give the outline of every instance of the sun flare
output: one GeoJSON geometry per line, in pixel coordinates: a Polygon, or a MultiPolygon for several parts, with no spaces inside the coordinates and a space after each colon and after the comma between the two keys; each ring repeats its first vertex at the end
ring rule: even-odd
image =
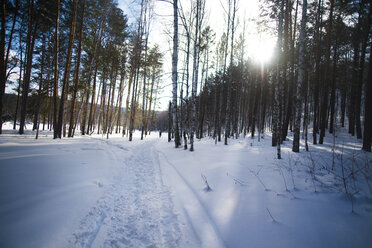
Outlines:
{"type": "Polygon", "coordinates": [[[267,37],[263,38],[258,36],[253,36],[249,38],[247,42],[248,44],[248,56],[256,63],[268,63],[273,59],[274,55],[275,40],[271,37],[267,37]]]}

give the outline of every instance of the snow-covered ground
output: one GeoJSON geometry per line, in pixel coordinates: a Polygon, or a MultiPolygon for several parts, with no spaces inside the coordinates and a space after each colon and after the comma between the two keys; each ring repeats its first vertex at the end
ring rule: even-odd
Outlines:
{"type": "Polygon", "coordinates": [[[0,140],[0,247],[372,247],[372,156],[360,150],[360,142],[341,131],[337,133],[335,152],[332,152],[332,135],[328,136],[324,145],[310,145],[310,152],[291,153],[291,140],[283,143],[281,160],[276,160],[276,149],[271,147],[271,138],[267,133],[261,141],[249,138],[230,139],[228,147],[220,143],[215,145],[213,140],[208,138],[196,141],[194,153],[174,148],[173,143],[168,143],[165,133],[160,139],[158,133],[154,132],[141,141],[137,132],[134,141],[130,142],[119,135],[113,135],[108,139],[99,135],[53,140],[51,132],[41,132],[38,140],[34,140],[34,133],[29,129],[21,137],[11,130],[11,125],[7,124],[0,140]]]}

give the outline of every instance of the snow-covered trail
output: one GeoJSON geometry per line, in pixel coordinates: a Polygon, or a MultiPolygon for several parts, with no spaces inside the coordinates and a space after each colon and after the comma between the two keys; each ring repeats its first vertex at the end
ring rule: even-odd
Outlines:
{"type": "Polygon", "coordinates": [[[191,247],[200,246],[187,225],[182,225],[182,217],[177,212],[174,207],[171,194],[168,187],[164,183],[158,158],[158,153],[154,148],[158,140],[154,139],[143,141],[134,146],[124,147],[122,141],[101,139],[102,148],[109,154],[110,162],[120,165],[114,180],[110,186],[106,188],[103,195],[82,219],[78,228],[69,243],[70,247],[191,247]]]}
{"type": "Polygon", "coordinates": [[[166,154],[160,151],[156,151],[156,155],[159,156],[159,160],[162,168],[162,174],[166,179],[166,183],[170,185],[175,195],[174,199],[178,202],[176,202],[178,208],[183,209],[183,212],[187,219],[188,224],[192,228],[200,243],[200,247],[212,247],[216,248],[225,247],[225,243],[213,218],[208,211],[199,195],[187,179],[181,174],[176,165],[170,162],[166,154]]]}
{"type": "Polygon", "coordinates": [[[51,139],[50,134],[43,135],[36,142],[32,135],[20,136],[10,133],[0,137],[0,247],[225,247],[214,222],[197,193],[186,179],[180,174],[175,165],[170,162],[163,150],[163,146],[171,146],[163,139],[159,139],[157,134],[152,135],[141,141],[138,137],[131,143],[119,136],[114,136],[109,139],[99,135],[57,140],[51,139]]]}

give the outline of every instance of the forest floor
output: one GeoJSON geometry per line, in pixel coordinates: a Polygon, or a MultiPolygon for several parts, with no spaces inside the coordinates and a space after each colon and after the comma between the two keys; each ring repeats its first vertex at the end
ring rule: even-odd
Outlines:
{"type": "Polygon", "coordinates": [[[260,140],[249,137],[229,140],[228,147],[209,138],[195,141],[195,152],[174,148],[174,143],[168,143],[166,132],[160,139],[158,133],[154,132],[141,141],[137,131],[132,142],[120,135],[105,136],[97,135],[53,140],[50,132],[41,132],[38,140],[34,140],[34,133],[28,129],[25,135],[19,136],[5,124],[4,133],[0,137],[0,247],[372,247],[372,155],[361,151],[360,141],[350,136],[343,129],[337,130],[334,147],[333,136],[328,134],[323,145],[310,145],[310,151],[306,153],[302,143],[300,153],[291,152],[291,137],[282,145],[282,160],[276,159],[276,148],[271,147],[271,136],[265,133],[260,140]]]}

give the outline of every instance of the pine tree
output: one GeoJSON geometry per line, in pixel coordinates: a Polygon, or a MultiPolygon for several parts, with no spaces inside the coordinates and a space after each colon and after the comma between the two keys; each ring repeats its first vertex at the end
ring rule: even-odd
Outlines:
{"type": "Polygon", "coordinates": [[[300,41],[299,60],[298,83],[297,87],[296,110],[294,129],[294,135],[292,151],[295,152],[299,152],[300,129],[301,122],[302,108],[301,94],[303,85],[305,80],[305,65],[306,43],[305,45],[306,40],[306,36],[307,8],[307,0],[303,0],[302,9],[302,15],[300,35],[300,41]]]}

